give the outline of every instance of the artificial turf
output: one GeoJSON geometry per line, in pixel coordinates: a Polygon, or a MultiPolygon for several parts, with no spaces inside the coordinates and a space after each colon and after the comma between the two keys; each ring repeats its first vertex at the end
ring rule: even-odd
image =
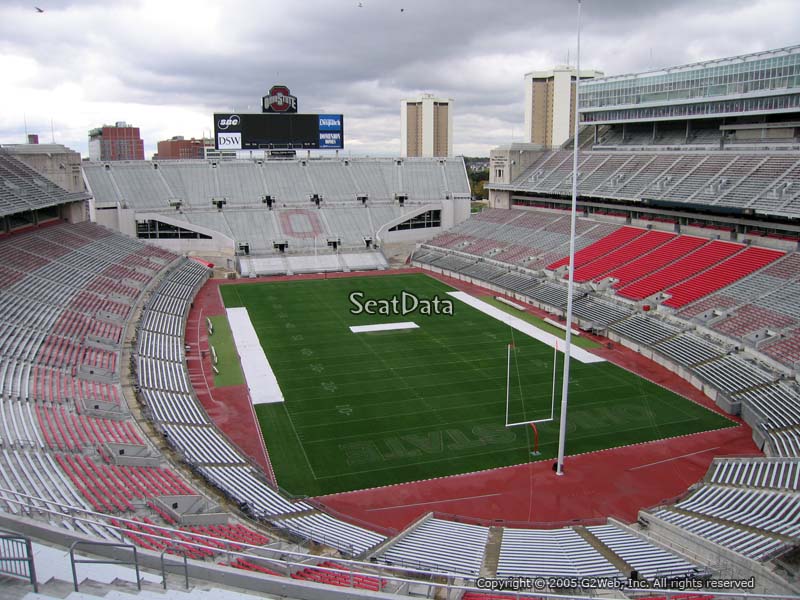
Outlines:
{"type": "MultiPolygon", "coordinates": [[[[539,456],[532,458],[533,436],[529,426],[505,427],[508,344],[513,341],[509,422],[549,417],[553,390],[553,349],[454,299],[454,315],[352,315],[351,290],[364,291],[365,298],[388,299],[406,289],[424,298],[445,297],[452,288],[426,275],[413,274],[220,286],[225,307],[245,306],[285,397],[284,403],[257,405],[255,409],[280,486],[294,494],[311,496],[450,475],[553,458],[557,453],[558,422],[539,423],[539,456]],[[349,325],[415,321],[419,329],[374,333],[351,333],[349,325]]],[[[732,421],[610,363],[584,364],[571,361],[567,454],[574,454],[732,426],[732,421]]],[[[563,356],[558,356],[556,389],[560,391],[563,356]]]]}

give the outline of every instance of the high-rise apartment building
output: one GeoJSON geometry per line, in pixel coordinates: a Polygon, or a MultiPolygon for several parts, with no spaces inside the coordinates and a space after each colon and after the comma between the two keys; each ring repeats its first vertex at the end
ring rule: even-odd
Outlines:
{"type": "MultiPolygon", "coordinates": [[[[525,142],[551,147],[558,147],[572,136],[574,128],[575,92],[576,69],[566,66],[557,66],[553,70],[527,73],[525,77],[525,142]]],[[[602,76],[602,72],[591,70],[581,70],[581,80],[591,79],[602,76]]]]}
{"type": "Polygon", "coordinates": [[[418,98],[412,99],[405,99],[401,101],[401,155],[409,157],[445,157],[452,156],[452,139],[453,99],[436,98],[428,93],[418,98]]]}

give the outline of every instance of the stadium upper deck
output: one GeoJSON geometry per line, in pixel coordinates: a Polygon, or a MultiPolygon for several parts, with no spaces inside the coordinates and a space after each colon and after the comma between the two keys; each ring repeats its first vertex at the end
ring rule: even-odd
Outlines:
{"type": "MultiPolygon", "coordinates": [[[[334,261],[329,265],[316,258],[311,265],[284,265],[282,254],[314,254],[340,250],[361,251],[392,241],[408,242],[425,239],[468,218],[470,189],[463,158],[411,159],[383,159],[349,158],[345,159],[281,160],[221,160],[90,163],[83,168],[93,199],[98,222],[176,250],[202,252],[209,257],[238,255],[279,256],[281,264],[253,267],[258,273],[340,270],[345,267],[334,261]]],[[[251,271],[240,264],[240,271],[251,271]]]]}
{"type": "Polygon", "coordinates": [[[14,221],[26,220],[33,223],[37,218],[30,214],[43,209],[47,209],[74,202],[86,200],[88,196],[83,193],[71,193],[61,188],[19,160],[0,148],[0,176],[2,180],[0,184],[0,217],[10,217],[14,215],[20,215],[14,221]]]}
{"type": "Polygon", "coordinates": [[[605,124],[641,121],[659,121],[681,119],[702,119],[712,117],[737,117],[791,112],[800,110],[800,45],[773,50],[672,67],[655,71],[598,78],[581,84],[580,107],[582,124],[605,124]]]}
{"type": "MultiPolygon", "coordinates": [[[[579,153],[578,180],[578,195],[586,199],[605,199],[650,206],[657,205],[698,209],[706,212],[795,218],[800,215],[800,152],[757,152],[741,153],[729,151],[703,152],[628,151],[588,151],[579,153]]],[[[531,152],[531,163],[508,183],[493,183],[490,189],[498,191],[525,192],[549,196],[570,196],[572,181],[572,151],[567,151],[531,152]]]]}

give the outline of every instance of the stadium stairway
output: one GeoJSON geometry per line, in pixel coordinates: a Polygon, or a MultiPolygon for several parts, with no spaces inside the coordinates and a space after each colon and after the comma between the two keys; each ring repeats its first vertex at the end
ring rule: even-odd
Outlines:
{"type": "MultiPolygon", "coordinates": [[[[95,600],[99,598],[110,600],[193,600],[197,598],[211,600],[249,600],[279,598],[389,598],[396,597],[380,589],[386,587],[386,581],[381,584],[376,576],[354,573],[352,585],[347,575],[321,570],[326,568],[345,569],[340,565],[327,562],[301,570],[290,579],[292,583],[282,588],[280,595],[265,592],[257,579],[263,574],[284,577],[241,558],[231,565],[245,572],[240,575],[251,580],[246,586],[240,587],[241,581],[235,573],[229,577],[216,572],[211,580],[199,579],[190,573],[189,588],[185,588],[184,572],[171,565],[167,573],[167,586],[164,588],[161,572],[139,565],[140,590],[136,584],[136,572],[133,566],[114,564],[75,564],[79,591],[74,591],[69,551],[32,542],[39,593],[31,591],[33,587],[28,580],[0,574],[0,597],[4,600],[95,600]],[[249,588],[258,592],[248,594],[249,588]]],[[[76,553],[77,560],[98,558],[76,553]]]]}

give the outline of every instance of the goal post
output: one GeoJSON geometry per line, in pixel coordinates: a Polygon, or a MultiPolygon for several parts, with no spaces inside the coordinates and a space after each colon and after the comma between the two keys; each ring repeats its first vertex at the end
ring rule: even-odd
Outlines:
{"type": "Polygon", "coordinates": [[[538,423],[554,422],[555,408],[555,401],[557,370],[558,342],[554,346],[551,400],[549,416],[536,419],[524,420],[510,422],[511,384],[511,374],[512,352],[515,348],[515,344],[510,342],[507,346],[507,366],[506,389],[505,423],[505,427],[509,427],[529,425],[533,428],[538,439],[538,431],[535,426],[538,423]]]}

